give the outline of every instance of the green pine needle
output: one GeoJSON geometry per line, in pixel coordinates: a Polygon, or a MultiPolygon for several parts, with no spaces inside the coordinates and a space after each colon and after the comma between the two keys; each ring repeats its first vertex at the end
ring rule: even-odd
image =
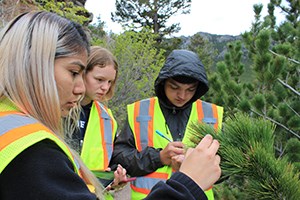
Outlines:
{"type": "Polygon", "coordinates": [[[191,147],[195,147],[206,134],[210,134],[220,142],[220,148],[218,152],[221,158],[222,178],[237,177],[246,180],[244,186],[243,190],[249,195],[249,199],[284,199],[295,200],[300,197],[300,183],[299,179],[300,175],[296,168],[284,158],[279,159],[275,157],[274,142],[274,135],[275,125],[269,121],[259,118],[252,118],[245,114],[236,114],[224,123],[222,130],[215,131],[211,126],[201,123],[195,123],[190,127],[191,135],[190,139],[191,143],[191,147]]]}

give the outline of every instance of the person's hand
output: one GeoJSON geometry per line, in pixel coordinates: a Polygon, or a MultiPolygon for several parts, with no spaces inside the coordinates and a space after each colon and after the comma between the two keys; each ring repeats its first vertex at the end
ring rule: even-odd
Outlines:
{"type": "MultiPolygon", "coordinates": [[[[123,168],[119,163],[118,166],[115,172],[114,173],[114,178],[113,182],[105,189],[108,191],[112,189],[122,189],[126,184],[127,178],[128,178],[126,174],[127,173],[125,168],[123,168]]],[[[112,169],[108,168],[104,171],[109,171],[112,169]]]]}
{"type": "Polygon", "coordinates": [[[183,155],[185,152],[184,148],[184,144],[182,142],[176,141],[177,142],[172,142],[168,143],[168,144],[164,149],[160,151],[160,158],[163,165],[171,165],[172,161],[172,157],[179,155],[183,155]]]}
{"type": "Polygon", "coordinates": [[[200,142],[195,149],[188,149],[187,154],[186,152],[185,158],[179,170],[180,171],[188,176],[192,179],[199,185],[202,190],[207,190],[219,179],[221,175],[220,160],[220,156],[216,154],[218,150],[219,146],[219,142],[213,139],[211,135],[206,135],[200,142]]]}
{"type": "Polygon", "coordinates": [[[174,171],[178,171],[185,157],[183,154],[178,155],[174,156],[171,158],[171,166],[174,171]]]}

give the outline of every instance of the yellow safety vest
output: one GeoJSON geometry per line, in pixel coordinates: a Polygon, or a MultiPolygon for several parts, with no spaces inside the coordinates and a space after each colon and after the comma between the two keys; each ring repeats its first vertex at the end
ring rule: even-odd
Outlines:
{"type": "Polygon", "coordinates": [[[5,168],[13,159],[27,148],[43,140],[48,139],[54,141],[63,151],[68,157],[72,163],[74,167],[74,171],[80,176],[80,172],[72,155],[70,151],[66,145],[54,134],[50,130],[35,119],[31,118],[20,112],[16,110],[7,111],[3,111],[1,108],[3,106],[0,102],[0,121],[1,126],[0,133],[0,161],[0,174],[5,168]]]}
{"type": "MultiPolygon", "coordinates": [[[[94,101],[92,105],[85,134],[84,137],[82,149],[81,153],[81,157],[83,161],[90,170],[99,178],[104,178],[103,175],[104,171],[108,166],[110,160],[112,156],[113,146],[114,139],[117,131],[117,123],[115,119],[112,114],[111,110],[107,108],[102,104],[100,102],[94,101]]],[[[113,199],[112,195],[109,193],[105,193],[105,199],[113,199]]]]}
{"type": "MultiPolygon", "coordinates": [[[[1,126],[0,131],[0,173],[4,170],[9,163],[27,148],[43,140],[48,139],[56,143],[62,150],[67,156],[73,165],[75,171],[82,179],[83,177],[80,171],[80,167],[76,162],[71,152],[67,146],[50,130],[45,126],[39,122],[35,119],[30,117],[19,111],[15,105],[11,101],[6,98],[1,97],[0,100],[0,122],[1,126]]],[[[93,192],[95,188],[91,185],[87,184],[88,188],[93,192]]]]}
{"type": "MultiPolygon", "coordinates": [[[[134,136],[137,150],[140,151],[149,146],[156,148],[165,148],[169,142],[154,132],[157,130],[161,132],[172,140],[172,135],[166,130],[165,119],[159,105],[157,97],[147,99],[143,100],[134,103],[127,106],[128,112],[128,121],[134,136]]],[[[223,114],[223,108],[219,106],[199,100],[197,100],[192,105],[191,113],[187,124],[182,143],[188,144],[190,135],[188,126],[194,121],[198,121],[213,125],[215,129],[221,129],[223,114]]],[[[142,177],[138,177],[135,181],[131,183],[132,195],[132,199],[144,199],[149,193],[154,185],[160,181],[166,181],[172,175],[172,168],[169,166],[165,166],[158,169],[154,172],[142,177]]],[[[214,200],[212,189],[205,192],[209,200],[214,200]]]]}

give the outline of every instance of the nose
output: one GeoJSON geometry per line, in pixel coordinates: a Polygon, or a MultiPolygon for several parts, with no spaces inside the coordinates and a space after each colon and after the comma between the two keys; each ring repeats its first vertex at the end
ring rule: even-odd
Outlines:
{"type": "Polygon", "coordinates": [[[108,91],[111,85],[112,84],[108,81],[106,81],[102,83],[100,87],[102,90],[107,91],[108,91]]]}
{"type": "Polygon", "coordinates": [[[75,83],[74,87],[74,91],[73,89],[75,95],[83,95],[85,92],[85,85],[83,79],[83,77],[82,76],[78,76],[78,78],[75,83]]]}
{"type": "Polygon", "coordinates": [[[186,93],[184,90],[180,90],[177,92],[177,96],[181,99],[185,99],[186,93]]]}

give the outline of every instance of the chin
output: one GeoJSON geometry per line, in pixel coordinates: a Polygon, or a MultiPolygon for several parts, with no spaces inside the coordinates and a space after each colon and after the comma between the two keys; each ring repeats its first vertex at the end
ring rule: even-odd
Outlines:
{"type": "Polygon", "coordinates": [[[174,103],[172,104],[179,108],[184,106],[186,104],[184,103],[180,104],[176,103],[175,105],[174,103]]]}
{"type": "Polygon", "coordinates": [[[71,110],[63,109],[61,111],[61,117],[63,117],[63,118],[68,116],[68,115],[70,111],[71,110]]]}

